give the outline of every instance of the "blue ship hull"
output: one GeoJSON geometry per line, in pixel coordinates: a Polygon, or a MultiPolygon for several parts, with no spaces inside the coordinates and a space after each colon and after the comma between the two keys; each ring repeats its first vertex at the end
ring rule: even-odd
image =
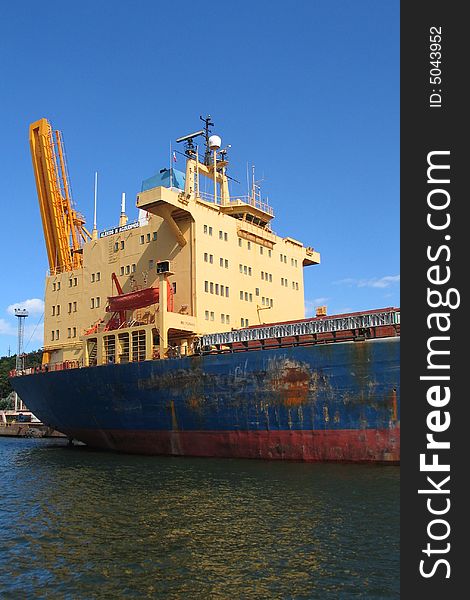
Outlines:
{"type": "Polygon", "coordinates": [[[399,336],[356,342],[340,342],[299,347],[290,347],[108,365],[12,377],[12,385],[31,411],[46,424],[91,446],[136,453],[202,456],[220,456],[276,459],[398,462],[400,454],[399,425],[399,336]]]}

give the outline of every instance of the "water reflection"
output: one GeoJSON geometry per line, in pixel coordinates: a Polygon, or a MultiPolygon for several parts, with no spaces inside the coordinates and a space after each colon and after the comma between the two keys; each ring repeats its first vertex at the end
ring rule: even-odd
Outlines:
{"type": "Polygon", "coordinates": [[[0,475],[3,483],[0,499],[1,548],[0,581],[4,581],[4,597],[93,598],[220,598],[398,598],[398,515],[399,469],[394,467],[364,467],[356,465],[323,465],[234,460],[138,457],[53,446],[46,440],[0,440],[0,475]]]}

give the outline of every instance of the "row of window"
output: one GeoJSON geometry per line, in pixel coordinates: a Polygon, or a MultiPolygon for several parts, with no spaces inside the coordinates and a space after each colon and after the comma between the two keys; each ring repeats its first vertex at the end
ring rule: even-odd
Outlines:
{"type": "MultiPolygon", "coordinates": [[[[248,276],[252,276],[252,267],[245,265],[239,264],[239,272],[248,276]]],[[[261,280],[272,282],[273,278],[272,274],[267,272],[261,271],[261,280]]],[[[204,253],[204,261],[213,264],[213,255],[211,254],[204,253]]],[[[229,267],[228,260],[220,258],[220,266],[223,267],[225,261],[225,268],[229,267]]],[[[281,285],[287,286],[287,279],[281,277],[281,285]]],[[[295,286],[293,281],[293,289],[298,289],[298,282],[295,286]]]]}
{"type": "MultiPolygon", "coordinates": [[[[77,286],[78,284],[78,278],[76,277],[72,277],[68,279],[69,283],[69,287],[77,286]]],[[[52,287],[53,291],[59,291],[61,288],[61,282],[53,282],[52,287]]]]}
{"type": "MultiPolygon", "coordinates": [[[[68,313],[77,312],[77,303],[78,302],[74,301],[68,303],[68,313]]],[[[52,316],[60,316],[61,306],[59,305],[53,305],[52,308],[52,316]]]]}
{"type": "MultiPolygon", "coordinates": [[[[219,258],[219,266],[223,268],[229,268],[229,263],[228,259],[224,259],[223,257],[219,258]]],[[[205,252],[204,255],[204,262],[208,262],[209,264],[213,264],[214,262],[214,256],[205,252]]]]}
{"type": "MultiPolygon", "coordinates": [[[[77,286],[78,284],[78,278],[76,277],[72,277],[68,279],[69,283],[69,287],[77,286]]],[[[52,287],[53,291],[59,291],[61,288],[61,282],[53,282],[52,287]]]]}
{"type": "MultiPolygon", "coordinates": [[[[70,338],[76,338],[77,336],[77,328],[75,327],[69,327],[67,330],[67,337],[70,338]]],[[[56,329],[58,330],[51,330],[51,341],[56,341],[60,339],[60,330],[56,329]]]]}
{"type": "Polygon", "coordinates": [[[229,287],[224,285],[212,282],[206,281],[204,283],[204,290],[205,292],[226,297],[229,297],[229,287]]]}
{"type": "MultiPolygon", "coordinates": [[[[136,270],[136,264],[132,264],[132,265],[121,266],[120,269],[120,275],[123,276],[124,274],[129,275],[130,273],[134,273],[136,270]]],[[[151,261],[152,263],[154,262],[152,261],[151,261]]]]}
{"type": "MultiPolygon", "coordinates": [[[[244,291],[240,291],[240,300],[252,302],[253,300],[253,294],[249,292],[244,291]]],[[[268,306],[273,307],[273,299],[271,298],[265,297],[261,297],[263,307],[264,306],[268,306]]],[[[260,295],[260,291],[258,287],[255,290],[255,295],[258,296],[260,295]]]]}
{"type": "Polygon", "coordinates": [[[151,234],[152,233],[147,233],[145,237],[145,235],[140,235],[140,244],[149,243],[152,239],[152,241],[156,241],[157,239],[157,232],[155,231],[151,234]]]}
{"type": "MultiPolygon", "coordinates": [[[[220,316],[220,322],[223,324],[230,325],[230,315],[221,313],[220,316]]],[[[210,321],[215,321],[215,312],[206,310],[205,313],[205,320],[210,321]]],[[[241,323],[241,327],[248,327],[249,325],[249,320],[246,318],[241,317],[240,321],[241,323]]]]}
{"type": "MultiPolygon", "coordinates": [[[[268,257],[272,257],[272,250],[270,249],[265,248],[262,246],[258,246],[260,255],[264,255],[265,250],[267,251],[268,257]]],[[[246,246],[248,250],[251,250],[252,245],[251,241],[246,240],[246,246]]],[[[243,247],[243,239],[239,238],[238,243],[239,247],[243,247]]]]}
{"type": "MultiPolygon", "coordinates": [[[[205,235],[206,234],[210,236],[213,236],[213,230],[212,226],[209,226],[205,224],[203,227],[203,231],[205,235]]],[[[221,230],[219,230],[219,240],[226,241],[228,241],[228,233],[221,230]]]]}
{"type": "Polygon", "coordinates": [[[272,274],[262,271],[261,272],[261,279],[267,281],[272,282],[272,274]]]}
{"type": "MultiPolygon", "coordinates": [[[[220,322],[223,324],[230,324],[230,315],[221,313],[220,316],[220,322]]],[[[205,320],[215,321],[215,312],[206,310],[205,313],[205,320]]]]}

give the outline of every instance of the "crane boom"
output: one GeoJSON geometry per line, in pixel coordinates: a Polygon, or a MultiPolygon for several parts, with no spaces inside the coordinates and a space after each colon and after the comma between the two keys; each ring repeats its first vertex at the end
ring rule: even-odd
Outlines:
{"type": "Polygon", "coordinates": [[[31,124],[29,131],[30,146],[46,246],[50,270],[51,274],[75,269],[82,267],[82,247],[83,241],[91,237],[84,226],[85,220],[72,206],[72,202],[61,133],[53,130],[51,124],[44,118],[31,124]]]}

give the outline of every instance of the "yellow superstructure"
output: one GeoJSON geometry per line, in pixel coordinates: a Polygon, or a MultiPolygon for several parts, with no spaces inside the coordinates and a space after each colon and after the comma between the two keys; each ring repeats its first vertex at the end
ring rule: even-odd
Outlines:
{"type": "MultiPolygon", "coordinates": [[[[76,213],[70,210],[70,218],[62,220],[68,225],[70,262],[58,263],[53,254],[59,254],[53,222],[42,217],[51,270],[46,280],[45,306],[44,362],[50,364],[74,361],[81,365],[88,365],[150,359],[191,353],[195,336],[259,324],[304,318],[303,267],[321,262],[319,253],[290,237],[282,238],[272,231],[270,223],[274,215],[272,209],[254,191],[249,197],[231,197],[229,193],[226,153],[211,148],[211,161],[201,162],[195,152],[187,152],[184,189],[174,186],[170,175],[170,186],[159,185],[141,192],[137,195],[137,207],[141,209],[139,221],[125,224],[121,214],[120,226],[102,233],[95,240],[81,235],[80,253],[76,251],[70,227],[77,222],[76,213]],[[151,287],[166,289],[167,281],[172,289],[172,307],[168,305],[167,293],[160,293],[158,303],[126,312],[124,321],[106,310],[108,298],[119,295],[116,278],[124,296],[151,287]],[[203,177],[213,193],[201,192],[203,177]]],[[[38,183],[41,213],[48,214],[46,195],[38,183]]],[[[41,178],[35,149],[32,143],[33,161],[37,180],[41,178]]]]}

